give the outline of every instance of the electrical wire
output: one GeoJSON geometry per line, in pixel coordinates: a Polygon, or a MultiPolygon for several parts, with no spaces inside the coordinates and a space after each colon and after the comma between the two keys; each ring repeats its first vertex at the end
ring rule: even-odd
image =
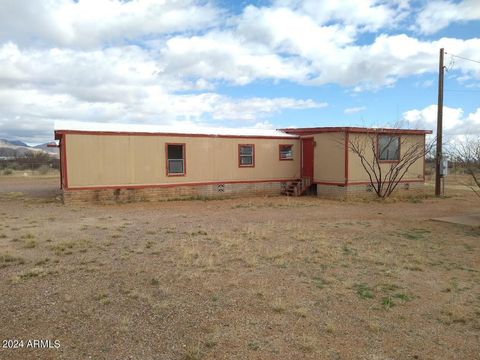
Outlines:
{"type": "Polygon", "coordinates": [[[445,69],[448,73],[452,68],[453,70],[453,67],[455,63],[455,61],[453,57],[450,57],[450,61],[449,65],[445,67],[445,69]]]}
{"type": "MultiPolygon", "coordinates": [[[[453,54],[446,52],[445,53],[445,54],[450,55],[450,61],[449,65],[444,67],[447,72],[453,69],[453,68],[455,64],[454,57],[457,58],[473,62],[478,63],[480,64],[480,61],[475,60],[467,58],[453,54]]],[[[451,92],[460,92],[475,93],[479,93],[480,91],[476,90],[472,90],[452,89],[444,89],[444,91],[451,92]]]]}
{"type": "Polygon", "coordinates": [[[451,56],[451,57],[455,57],[461,59],[473,62],[478,63],[480,64],[480,61],[471,59],[464,57],[460,56],[445,52],[445,54],[447,54],[451,56]]]}
{"type": "Polygon", "coordinates": [[[476,93],[480,93],[480,90],[469,90],[453,89],[444,89],[444,91],[449,92],[459,92],[476,93]]]}

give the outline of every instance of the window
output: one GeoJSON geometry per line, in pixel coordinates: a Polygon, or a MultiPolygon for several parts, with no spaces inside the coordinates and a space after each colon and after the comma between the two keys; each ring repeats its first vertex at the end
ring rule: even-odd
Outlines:
{"type": "Polygon", "coordinates": [[[166,144],[166,151],[167,165],[166,163],[167,171],[167,176],[178,176],[185,175],[185,144],[166,144]]]}
{"type": "Polygon", "coordinates": [[[252,144],[241,144],[238,146],[239,156],[239,167],[254,167],[255,163],[255,156],[254,145],[252,144]]]}
{"type": "Polygon", "coordinates": [[[398,161],[400,157],[400,136],[378,135],[378,143],[379,161],[398,161]]]}
{"type": "Polygon", "coordinates": [[[279,159],[282,160],[293,160],[293,145],[289,145],[291,144],[287,145],[279,145],[279,159]]]}

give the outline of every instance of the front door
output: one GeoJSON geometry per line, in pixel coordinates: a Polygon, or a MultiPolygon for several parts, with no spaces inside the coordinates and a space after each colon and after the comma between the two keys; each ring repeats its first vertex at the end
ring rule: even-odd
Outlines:
{"type": "Polygon", "coordinates": [[[301,174],[302,178],[309,178],[313,181],[314,170],[313,166],[314,152],[314,142],[313,138],[302,138],[302,161],[301,174]]]}

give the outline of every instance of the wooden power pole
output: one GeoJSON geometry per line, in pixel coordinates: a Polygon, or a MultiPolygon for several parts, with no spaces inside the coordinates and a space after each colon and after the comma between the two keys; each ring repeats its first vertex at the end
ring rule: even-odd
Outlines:
{"type": "Polygon", "coordinates": [[[442,137],[443,117],[443,113],[444,73],[444,48],[440,48],[439,65],[439,71],[438,94],[437,124],[436,150],[435,169],[435,195],[440,197],[441,191],[441,177],[442,155],[442,137]]]}

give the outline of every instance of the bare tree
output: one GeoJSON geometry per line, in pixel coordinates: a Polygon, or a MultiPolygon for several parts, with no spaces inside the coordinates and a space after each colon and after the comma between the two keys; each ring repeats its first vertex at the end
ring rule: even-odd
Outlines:
{"type": "Polygon", "coordinates": [[[368,133],[357,136],[349,137],[348,145],[351,152],[357,155],[363,168],[366,172],[371,186],[376,195],[380,198],[385,198],[390,196],[408,172],[412,165],[424,157],[430,151],[433,146],[434,142],[430,140],[427,144],[423,141],[408,141],[408,134],[406,137],[401,131],[397,134],[391,131],[385,132],[380,129],[368,133]]]}
{"type": "Polygon", "coordinates": [[[480,197],[480,136],[469,136],[467,135],[462,137],[455,137],[450,143],[448,147],[448,153],[451,160],[464,169],[467,174],[471,177],[473,184],[468,185],[475,194],[480,197]]]}

